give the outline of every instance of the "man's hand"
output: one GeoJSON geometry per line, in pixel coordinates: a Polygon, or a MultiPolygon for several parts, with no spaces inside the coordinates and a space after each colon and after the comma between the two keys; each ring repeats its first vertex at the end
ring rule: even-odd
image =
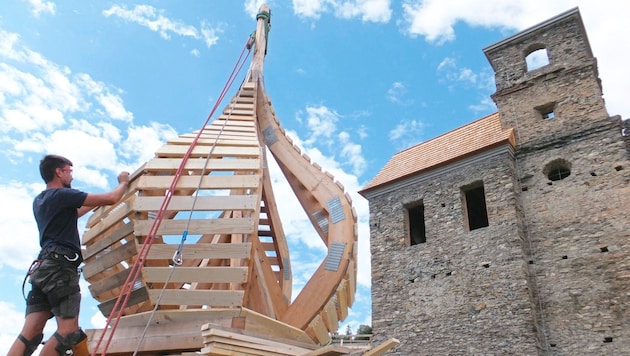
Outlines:
{"type": "Polygon", "coordinates": [[[129,183],[130,178],[130,174],[129,172],[123,171],[118,176],[118,182],[121,183],[129,183]]]}

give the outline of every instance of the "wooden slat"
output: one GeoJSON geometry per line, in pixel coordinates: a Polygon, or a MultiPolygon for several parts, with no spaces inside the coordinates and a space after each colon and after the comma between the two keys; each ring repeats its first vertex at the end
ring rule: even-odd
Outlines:
{"type": "Polygon", "coordinates": [[[122,203],[118,206],[105,217],[101,220],[96,223],[93,227],[88,230],[84,232],[82,239],[83,239],[83,244],[86,245],[100,234],[132,213],[133,198],[129,199],[129,200],[122,203]]]}
{"type": "MultiPolygon", "coordinates": [[[[212,157],[256,157],[260,156],[260,147],[246,147],[204,146],[196,145],[190,154],[190,158],[201,157],[206,157],[211,153],[212,157]]],[[[162,157],[182,157],[188,152],[188,146],[176,145],[165,145],[156,151],[156,155],[162,157]]]]}
{"type": "MultiPolygon", "coordinates": [[[[187,244],[182,247],[182,255],[184,258],[199,259],[203,259],[205,258],[212,259],[249,258],[251,253],[251,243],[234,244],[224,243],[217,244],[207,243],[201,244],[187,244]]],[[[159,245],[153,245],[148,254],[147,259],[171,259],[179,246],[178,244],[161,244],[159,245]]]]}
{"type": "Polygon", "coordinates": [[[347,289],[347,280],[342,280],[339,285],[336,291],[337,301],[338,305],[337,307],[338,319],[343,322],[348,315],[348,307],[347,300],[348,302],[347,289]]]}
{"type": "MultiPolygon", "coordinates": [[[[251,139],[247,139],[247,137],[236,137],[231,139],[221,135],[221,139],[217,140],[213,138],[201,138],[201,137],[197,140],[197,144],[208,146],[214,145],[219,146],[259,146],[259,142],[255,138],[253,135],[251,139]]],[[[181,137],[171,139],[167,141],[168,144],[177,145],[189,145],[193,143],[194,138],[183,137],[179,136],[181,137]]]]}
{"type": "MultiPolygon", "coordinates": [[[[173,196],[165,210],[167,211],[212,211],[235,210],[254,210],[257,205],[257,196],[200,196],[196,197],[190,196],[173,196]]],[[[136,211],[159,211],[163,203],[164,197],[160,196],[140,196],[135,199],[133,209],[136,211]]]]}
{"type": "Polygon", "coordinates": [[[179,267],[144,267],[142,270],[143,279],[147,282],[179,282],[190,283],[194,282],[205,283],[242,283],[246,282],[247,278],[248,267],[179,267]]]}
{"type": "Polygon", "coordinates": [[[322,319],[319,315],[316,315],[314,319],[311,322],[309,326],[311,327],[315,334],[319,343],[322,344],[327,344],[330,339],[330,336],[329,331],[324,324],[323,320],[322,319]]]}
{"type": "MultiPolygon", "coordinates": [[[[261,161],[258,159],[208,159],[188,159],[183,168],[188,171],[202,171],[205,166],[206,171],[239,171],[243,170],[247,171],[256,170],[260,168],[261,161]]],[[[150,161],[144,167],[146,171],[174,171],[178,169],[183,159],[175,158],[158,158],[150,161]]]]}
{"type": "Polygon", "coordinates": [[[214,126],[219,126],[219,128],[228,127],[226,126],[235,127],[243,127],[256,128],[255,123],[253,120],[253,116],[254,112],[250,108],[250,114],[246,115],[243,115],[232,113],[232,115],[228,115],[224,114],[215,119],[212,124],[214,126]],[[247,120],[238,120],[239,117],[247,120]]]}
{"type": "MultiPolygon", "coordinates": [[[[110,212],[117,208],[117,205],[112,205],[108,206],[103,206],[93,209],[90,215],[86,224],[86,228],[90,229],[102,219],[110,214],[110,212]]],[[[139,173],[142,172],[142,167],[133,173],[130,178],[129,184],[122,198],[121,197],[121,201],[128,201],[134,198],[136,192],[137,178],[139,173]]]]}
{"type": "MultiPolygon", "coordinates": [[[[264,338],[251,336],[235,332],[231,332],[219,329],[213,328],[202,332],[205,346],[209,348],[209,344],[221,344],[221,346],[237,346],[241,352],[252,353],[257,355],[261,354],[278,355],[301,355],[310,351],[312,349],[302,347],[264,338]]],[[[206,352],[202,350],[202,353],[206,352]]]]}
{"type": "Polygon", "coordinates": [[[324,309],[321,314],[323,320],[328,330],[332,332],[337,330],[339,326],[338,323],[339,323],[337,315],[336,305],[335,304],[334,299],[331,299],[326,305],[324,309]]]}
{"type": "MultiPolygon", "coordinates": [[[[250,234],[254,232],[254,221],[250,218],[224,218],[222,219],[212,219],[176,220],[163,220],[160,225],[157,231],[157,235],[173,235],[182,234],[186,230],[190,234],[250,234]]],[[[134,233],[138,236],[147,236],[151,229],[155,220],[137,220],[134,225],[134,233]]]]}
{"type": "Polygon", "coordinates": [[[83,268],[83,274],[86,279],[91,277],[98,273],[111,267],[136,255],[137,251],[135,241],[121,246],[112,251],[107,254],[85,264],[83,268]]]}
{"type": "MultiPolygon", "coordinates": [[[[129,297],[127,304],[128,307],[148,300],[148,294],[146,288],[142,287],[142,288],[132,291],[129,297]]],[[[108,316],[112,311],[115,305],[118,296],[98,305],[99,310],[104,314],[102,315],[108,316]]]]}
{"type": "Polygon", "coordinates": [[[362,355],[365,356],[379,356],[384,354],[384,353],[398,345],[400,343],[398,339],[392,338],[390,338],[376,347],[371,349],[362,355]]]}
{"type": "Polygon", "coordinates": [[[112,231],[104,238],[86,247],[86,248],[83,252],[83,256],[84,260],[88,259],[92,256],[100,252],[106,248],[119,241],[132,233],[133,235],[134,227],[133,223],[126,223],[116,229],[112,231]]]}
{"type": "MultiPolygon", "coordinates": [[[[178,323],[152,323],[150,328],[146,328],[146,323],[140,326],[134,327],[123,327],[123,323],[129,316],[127,315],[122,318],[115,332],[113,340],[107,349],[107,355],[131,355],[137,350],[139,355],[178,355],[183,356],[182,350],[200,350],[203,346],[202,334],[199,332],[202,321],[196,320],[186,321],[178,323]]],[[[92,329],[84,330],[88,336],[89,344],[88,349],[101,356],[106,342],[102,342],[98,350],[95,349],[104,329],[96,330],[92,329]]]]}
{"type": "Polygon", "coordinates": [[[96,282],[89,284],[89,290],[93,296],[97,296],[113,289],[121,287],[124,283],[128,277],[131,271],[131,268],[127,268],[111,276],[105,278],[96,282]]]}
{"type": "MultiPolygon", "coordinates": [[[[258,188],[260,179],[257,175],[254,174],[250,175],[234,175],[212,176],[181,176],[177,182],[176,189],[194,189],[198,188],[205,189],[228,189],[237,188],[241,189],[248,188],[258,188]]],[[[176,176],[143,176],[139,178],[138,189],[146,190],[155,189],[169,189],[175,177],[176,176]]]]}
{"type": "Polygon", "coordinates": [[[212,290],[183,290],[149,290],[150,300],[155,304],[159,300],[160,305],[207,305],[211,307],[241,306],[244,291],[212,290]]]}

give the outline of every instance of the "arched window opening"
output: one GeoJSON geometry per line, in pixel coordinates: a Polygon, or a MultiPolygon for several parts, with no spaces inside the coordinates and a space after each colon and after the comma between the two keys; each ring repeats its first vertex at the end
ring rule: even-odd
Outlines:
{"type": "Polygon", "coordinates": [[[546,48],[542,48],[533,51],[526,56],[525,59],[527,67],[527,71],[531,71],[545,66],[550,63],[548,55],[546,48]]]}
{"type": "Polygon", "coordinates": [[[543,170],[543,172],[547,178],[551,181],[556,181],[564,179],[571,174],[571,164],[563,159],[557,159],[547,164],[543,170]]]}

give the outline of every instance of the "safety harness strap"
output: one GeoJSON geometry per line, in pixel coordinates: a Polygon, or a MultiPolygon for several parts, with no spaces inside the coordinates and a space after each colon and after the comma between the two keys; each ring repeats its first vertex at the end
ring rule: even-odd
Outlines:
{"type": "Polygon", "coordinates": [[[43,334],[36,335],[32,340],[27,340],[22,334],[18,334],[18,338],[21,342],[25,344],[26,347],[24,352],[24,356],[29,356],[33,354],[40,344],[43,339],[43,334]]]}

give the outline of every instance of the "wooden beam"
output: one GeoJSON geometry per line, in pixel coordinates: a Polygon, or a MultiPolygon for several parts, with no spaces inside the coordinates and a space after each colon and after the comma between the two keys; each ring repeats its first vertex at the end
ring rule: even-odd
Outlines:
{"type": "MultiPolygon", "coordinates": [[[[199,243],[195,244],[185,244],[182,250],[182,254],[185,258],[200,259],[206,258],[211,259],[247,258],[249,258],[251,251],[251,243],[234,244],[226,243],[199,243]]],[[[148,254],[147,259],[171,259],[179,246],[178,244],[162,244],[160,245],[153,245],[148,254]]]]}
{"type": "MultiPolygon", "coordinates": [[[[259,176],[253,175],[235,175],[213,176],[181,176],[178,180],[175,188],[178,189],[234,189],[258,188],[259,184],[259,176]]],[[[176,176],[143,176],[139,178],[138,189],[144,190],[169,189],[176,176]]]]}
{"type": "MultiPolygon", "coordinates": [[[[178,220],[163,220],[160,225],[157,231],[157,235],[181,235],[185,231],[192,235],[199,234],[250,234],[254,233],[254,221],[250,218],[223,218],[221,219],[193,219],[189,221],[184,219],[178,220]]],[[[134,234],[138,236],[144,236],[148,235],[152,228],[155,220],[136,220],[134,227],[134,234]]]]}
{"type": "Polygon", "coordinates": [[[394,338],[390,338],[376,347],[371,349],[362,355],[365,356],[379,356],[398,345],[400,341],[394,338]]]}
{"type": "MultiPolygon", "coordinates": [[[[253,170],[259,169],[260,163],[259,159],[247,158],[249,159],[208,159],[191,159],[187,160],[183,168],[188,171],[198,172],[205,169],[207,171],[230,171],[253,170]]],[[[176,171],[182,163],[182,158],[156,158],[151,160],[145,165],[144,169],[151,172],[168,171],[176,171]]]]}
{"type": "Polygon", "coordinates": [[[113,250],[107,254],[96,259],[83,267],[83,274],[86,279],[91,277],[98,273],[126,260],[131,258],[137,254],[137,250],[135,242],[131,242],[121,246],[113,250]]]}
{"type": "Polygon", "coordinates": [[[159,302],[160,305],[206,305],[210,307],[229,307],[240,306],[242,303],[243,291],[213,290],[170,290],[149,290],[150,300],[154,303],[159,302]]]}
{"type": "MultiPolygon", "coordinates": [[[[196,197],[190,196],[172,196],[168,205],[165,211],[212,211],[235,210],[254,210],[258,201],[255,196],[200,196],[196,197]]],[[[159,211],[165,198],[161,196],[140,196],[136,198],[133,208],[136,211],[159,211]]]]}
{"type": "Polygon", "coordinates": [[[215,282],[222,283],[244,283],[247,279],[247,273],[248,267],[184,267],[178,266],[176,267],[144,267],[142,270],[143,279],[148,283],[158,282],[188,282],[211,283],[215,282]]]}

